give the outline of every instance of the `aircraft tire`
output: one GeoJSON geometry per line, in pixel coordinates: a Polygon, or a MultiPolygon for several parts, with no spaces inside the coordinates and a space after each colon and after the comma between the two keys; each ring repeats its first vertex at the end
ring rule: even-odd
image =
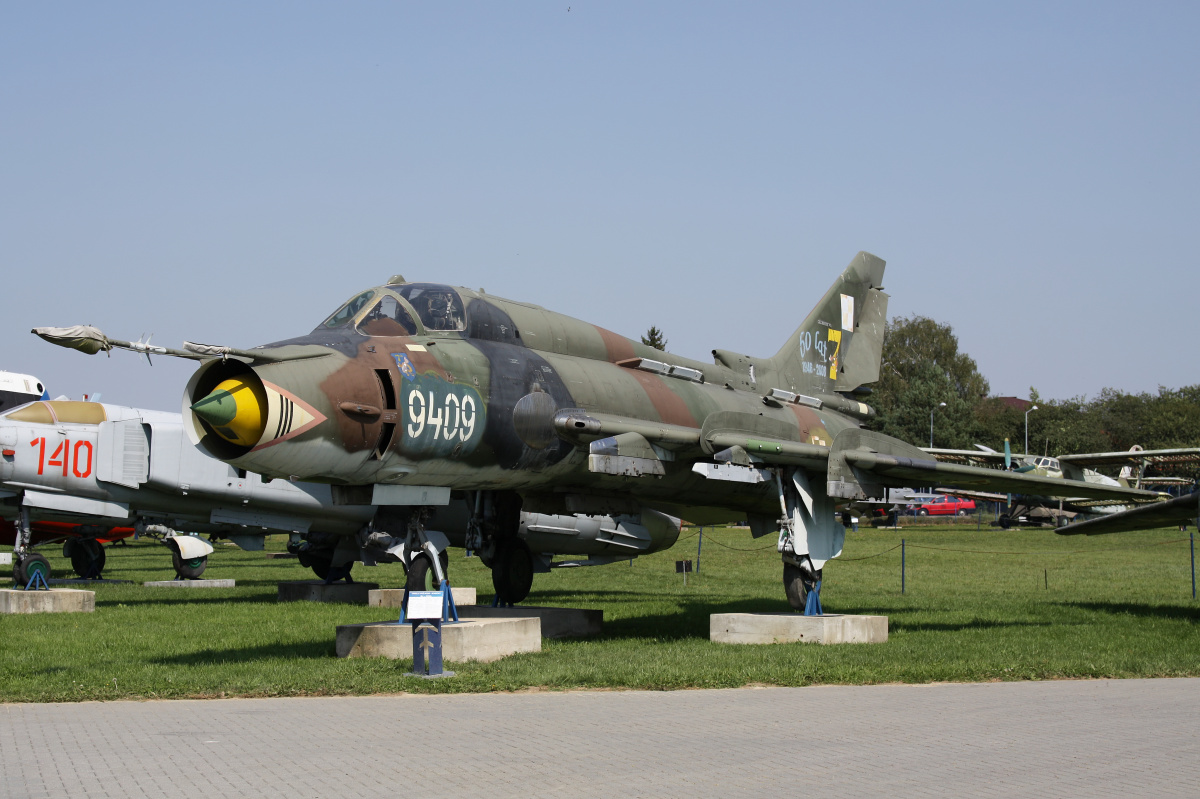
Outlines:
{"type": "MultiPolygon", "coordinates": [[[[405,587],[407,591],[417,591],[436,590],[439,586],[435,585],[436,573],[432,568],[428,555],[422,554],[414,558],[408,569],[405,587]]],[[[444,551],[438,554],[441,565],[443,574],[448,574],[448,553],[444,551]]]]}
{"type": "Polygon", "coordinates": [[[521,540],[510,540],[498,546],[492,573],[493,585],[499,598],[504,601],[515,604],[526,599],[532,587],[533,575],[533,556],[527,545],[521,540]]]}
{"type": "Polygon", "coordinates": [[[1002,514],[999,518],[998,522],[999,526],[1003,529],[1010,529],[1012,526],[1012,521],[1011,517],[1006,514],[1002,514]]]}
{"type": "MultiPolygon", "coordinates": [[[[99,542],[92,539],[82,539],[71,541],[70,553],[65,553],[70,559],[73,571],[81,578],[99,578],[105,565],[106,555],[104,548],[99,542]]],[[[68,548],[64,544],[64,549],[68,548]]]]}
{"type": "Polygon", "coordinates": [[[172,552],[172,564],[179,579],[195,579],[201,577],[207,566],[207,556],[185,559],[177,552],[172,552]]]}
{"type": "Polygon", "coordinates": [[[26,585],[36,572],[40,572],[45,579],[49,580],[51,576],[51,569],[48,559],[39,553],[27,553],[16,562],[13,573],[15,582],[22,587],[26,585]]]}
{"type": "Polygon", "coordinates": [[[806,607],[808,592],[816,584],[805,576],[805,572],[795,565],[785,562],[783,575],[784,589],[790,606],[795,610],[803,612],[806,607]]]}

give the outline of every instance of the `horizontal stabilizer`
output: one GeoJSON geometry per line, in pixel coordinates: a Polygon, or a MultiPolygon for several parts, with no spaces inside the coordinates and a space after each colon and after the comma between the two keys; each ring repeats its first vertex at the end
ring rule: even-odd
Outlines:
{"type": "Polygon", "coordinates": [[[1056,531],[1059,535],[1094,535],[1133,531],[1168,526],[1180,525],[1189,522],[1196,522],[1200,516],[1200,492],[1193,493],[1162,502],[1115,513],[1102,517],[1071,524],[1056,531]]]}

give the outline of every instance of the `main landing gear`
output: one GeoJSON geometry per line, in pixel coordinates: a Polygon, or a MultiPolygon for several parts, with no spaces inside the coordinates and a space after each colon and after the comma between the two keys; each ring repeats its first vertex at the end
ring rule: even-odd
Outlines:
{"type": "Polygon", "coordinates": [[[811,560],[805,557],[800,565],[785,560],[783,567],[783,580],[785,593],[789,604],[794,610],[801,612],[805,611],[810,593],[815,590],[822,577],[822,570],[813,568],[811,560]]]}
{"type": "Polygon", "coordinates": [[[490,492],[476,492],[474,499],[474,511],[468,527],[466,549],[475,551],[491,572],[498,604],[514,604],[526,599],[531,589],[535,570],[533,553],[519,535],[522,499],[518,494],[511,492],[490,492]]]}
{"type": "Polygon", "coordinates": [[[822,490],[814,491],[803,469],[776,470],[775,477],[782,514],[778,545],[784,567],[783,574],[784,591],[790,606],[798,612],[820,613],[819,587],[825,562],[841,553],[846,529],[839,521],[833,500],[822,490]]]}
{"type": "Polygon", "coordinates": [[[70,560],[73,570],[77,576],[83,579],[100,579],[106,562],[106,550],[100,542],[92,538],[75,538],[66,540],[63,545],[63,556],[70,560]]]}

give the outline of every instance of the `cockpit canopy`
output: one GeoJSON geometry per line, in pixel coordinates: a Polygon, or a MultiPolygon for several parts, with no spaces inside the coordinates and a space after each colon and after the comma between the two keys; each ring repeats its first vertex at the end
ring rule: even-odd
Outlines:
{"type": "Polygon", "coordinates": [[[369,336],[397,336],[414,335],[419,331],[414,316],[426,332],[443,331],[455,332],[465,330],[465,306],[458,292],[449,286],[435,284],[413,283],[364,291],[349,300],[323,322],[321,327],[327,329],[339,329],[353,324],[359,333],[369,336]]]}
{"type": "Polygon", "coordinates": [[[463,302],[457,291],[448,286],[434,284],[415,283],[398,286],[395,290],[409,302],[428,331],[461,331],[465,329],[465,311],[463,302]]]}

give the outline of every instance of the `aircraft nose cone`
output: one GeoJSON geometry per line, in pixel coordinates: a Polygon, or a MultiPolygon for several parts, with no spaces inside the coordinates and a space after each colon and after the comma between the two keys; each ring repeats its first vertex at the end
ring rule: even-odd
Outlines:
{"type": "Polygon", "coordinates": [[[211,393],[189,406],[196,416],[208,424],[218,436],[232,443],[244,446],[252,446],[258,442],[265,428],[267,405],[265,393],[257,383],[239,379],[228,379],[220,383],[211,393]]]}

